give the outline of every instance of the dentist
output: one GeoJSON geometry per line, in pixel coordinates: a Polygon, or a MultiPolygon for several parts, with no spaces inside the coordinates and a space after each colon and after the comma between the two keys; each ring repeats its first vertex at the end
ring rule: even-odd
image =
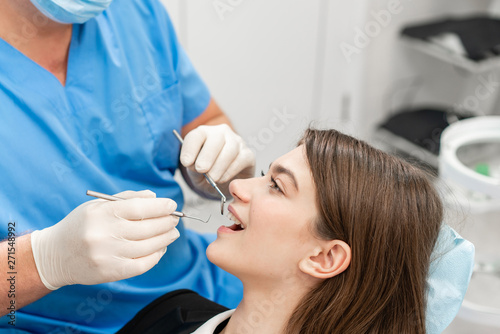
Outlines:
{"type": "Polygon", "coordinates": [[[231,179],[253,177],[255,162],[253,153],[232,129],[229,120],[214,101],[177,40],[170,18],[158,0],[0,0],[0,241],[0,316],[0,332],[87,333],[109,333],[118,330],[144,306],[166,292],[180,288],[188,288],[229,307],[234,307],[241,298],[242,288],[238,280],[209,263],[205,254],[206,247],[216,236],[203,236],[188,230],[170,212],[183,209],[182,190],[173,177],[179,166],[188,184],[204,197],[215,198],[216,194],[199,173],[209,173],[225,192],[231,179]],[[85,194],[87,189],[113,194],[127,189],[135,191],[120,193],[128,200],[117,202],[89,201],[85,194]],[[172,132],[175,128],[185,137],[182,152],[172,132]]]}

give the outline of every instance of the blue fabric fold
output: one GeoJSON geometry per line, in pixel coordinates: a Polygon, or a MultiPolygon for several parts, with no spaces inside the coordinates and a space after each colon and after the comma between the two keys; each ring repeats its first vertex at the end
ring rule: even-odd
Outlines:
{"type": "Polygon", "coordinates": [[[457,232],[447,225],[443,225],[441,230],[433,253],[427,281],[427,296],[426,325],[428,334],[437,334],[443,332],[446,327],[451,323],[457,314],[464,298],[472,275],[474,264],[474,245],[470,242],[462,238],[457,232]]]}

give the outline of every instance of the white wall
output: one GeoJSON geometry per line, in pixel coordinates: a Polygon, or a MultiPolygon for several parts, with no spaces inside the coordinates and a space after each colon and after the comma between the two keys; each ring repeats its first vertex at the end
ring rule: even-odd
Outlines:
{"type": "Polygon", "coordinates": [[[338,48],[342,36],[349,32],[338,28],[364,16],[358,5],[351,5],[345,2],[294,0],[254,0],[250,1],[224,0],[219,1],[195,0],[163,0],[175,21],[182,42],[195,65],[208,84],[215,98],[232,119],[238,131],[257,152],[259,168],[266,168],[272,160],[292,147],[303,130],[312,119],[320,119],[323,126],[327,119],[332,125],[352,118],[346,111],[341,115],[342,96],[348,95],[359,86],[355,79],[361,71],[356,71],[357,64],[346,66],[342,63],[343,57],[338,48]],[[215,4],[226,4],[225,11],[216,9],[215,4]],[[278,115],[287,115],[283,122],[278,115]]]}

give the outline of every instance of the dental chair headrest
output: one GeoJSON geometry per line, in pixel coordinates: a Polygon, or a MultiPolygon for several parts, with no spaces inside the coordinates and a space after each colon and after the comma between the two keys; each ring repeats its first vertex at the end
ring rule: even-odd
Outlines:
{"type": "Polygon", "coordinates": [[[463,238],[455,231],[447,225],[442,226],[435,248],[432,254],[432,261],[429,270],[429,276],[427,280],[427,299],[426,320],[427,334],[437,334],[442,333],[447,326],[452,322],[459,310],[466,293],[468,285],[470,281],[474,264],[474,248],[473,244],[463,238]]]}

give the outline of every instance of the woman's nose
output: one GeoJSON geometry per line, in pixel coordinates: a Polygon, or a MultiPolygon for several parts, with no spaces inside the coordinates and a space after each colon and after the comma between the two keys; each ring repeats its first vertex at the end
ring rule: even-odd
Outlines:
{"type": "Polygon", "coordinates": [[[251,197],[252,184],[254,183],[251,181],[255,179],[237,179],[232,181],[231,181],[229,185],[229,190],[235,201],[245,202],[249,202],[251,197]]]}

